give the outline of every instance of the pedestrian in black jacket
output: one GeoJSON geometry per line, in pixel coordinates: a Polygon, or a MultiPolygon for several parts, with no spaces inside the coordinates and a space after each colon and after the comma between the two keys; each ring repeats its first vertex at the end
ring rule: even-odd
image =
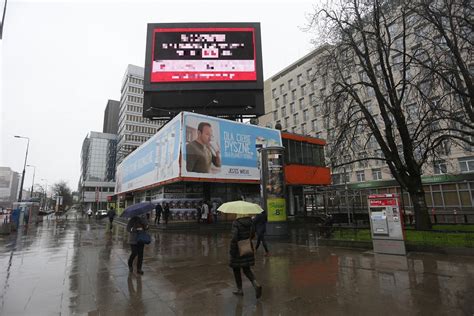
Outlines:
{"type": "Polygon", "coordinates": [[[163,212],[163,208],[160,203],[158,203],[155,208],[155,225],[158,224],[160,224],[160,220],[162,212],[163,212]]]}
{"type": "Polygon", "coordinates": [[[137,265],[137,274],[143,274],[142,266],[143,260],[144,244],[137,241],[139,231],[148,230],[148,222],[144,217],[134,216],[129,221],[127,225],[127,230],[129,233],[129,243],[131,247],[131,254],[128,261],[129,271],[133,273],[133,263],[134,259],[138,256],[137,265]]]}
{"type": "Polygon", "coordinates": [[[166,226],[168,223],[168,222],[170,214],[170,208],[168,203],[166,202],[164,205],[163,210],[164,219],[166,226]]]}
{"type": "Polygon", "coordinates": [[[257,238],[256,251],[260,245],[261,242],[263,246],[265,251],[265,256],[269,256],[270,254],[268,248],[268,246],[265,240],[266,227],[267,219],[267,215],[266,211],[263,212],[255,216],[254,221],[256,232],[257,238]]]}
{"type": "Polygon", "coordinates": [[[251,217],[246,215],[242,216],[238,215],[232,224],[232,237],[230,245],[230,262],[229,266],[233,269],[234,276],[237,288],[238,289],[232,293],[241,296],[243,295],[242,284],[241,269],[252,284],[256,293],[256,298],[260,298],[262,294],[262,288],[256,280],[254,275],[251,270],[250,267],[255,265],[255,258],[253,253],[240,257],[238,245],[238,241],[248,239],[254,234],[254,226],[251,217]]]}

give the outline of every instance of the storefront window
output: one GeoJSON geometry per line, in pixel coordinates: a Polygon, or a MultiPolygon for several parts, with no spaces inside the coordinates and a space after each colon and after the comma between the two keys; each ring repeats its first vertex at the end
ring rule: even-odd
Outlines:
{"type": "Polygon", "coordinates": [[[453,191],[455,192],[444,192],[444,198],[446,207],[447,206],[457,206],[460,204],[458,198],[457,192],[453,191]]]}

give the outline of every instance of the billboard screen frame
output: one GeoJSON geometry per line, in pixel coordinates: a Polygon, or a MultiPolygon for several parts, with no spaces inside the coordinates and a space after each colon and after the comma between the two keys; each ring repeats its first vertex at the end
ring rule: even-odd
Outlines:
{"type": "Polygon", "coordinates": [[[144,99],[143,116],[149,118],[169,118],[182,111],[190,111],[195,110],[200,113],[212,115],[232,115],[259,116],[264,114],[263,87],[264,89],[263,73],[261,35],[260,22],[235,22],[233,23],[148,23],[147,28],[144,80],[144,99]],[[153,59],[155,29],[210,29],[235,29],[252,28],[254,32],[254,43],[256,80],[248,81],[214,81],[158,82],[151,82],[153,59]]]}

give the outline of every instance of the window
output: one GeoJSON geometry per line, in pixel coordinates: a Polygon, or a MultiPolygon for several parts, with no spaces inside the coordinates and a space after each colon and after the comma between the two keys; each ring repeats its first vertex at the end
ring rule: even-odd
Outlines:
{"type": "MultiPolygon", "coordinates": [[[[368,161],[366,160],[361,160],[358,162],[358,166],[361,168],[365,168],[368,167],[368,161]]],[[[363,152],[358,155],[358,159],[363,159],[367,158],[367,153],[365,152],[363,152]]]]}
{"type": "Polygon", "coordinates": [[[314,93],[309,95],[310,104],[312,104],[312,105],[316,102],[316,98],[314,93]]]}
{"type": "Polygon", "coordinates": [[[293,124],[295,125],[299,124],[298,115],[299,114],[294,114],[293,117],[293,124]]]}
{"type": "Polygon", "coordinates": [[[292,127],[292,133],[296,133],[296,127],[292,127]]]}
{"type": "Polygon", "coordinates": [[[301,127],[301,132],[304,136],[306,133],[306,124],[302,124],[301,127]]]}
{"type": "Polygon", "coordinates": [[[287,94],[284,94],[283,97],[283,103],[286,104],[287,104],[288,101],[287,94]]]}
{"type": "Polygon", "coordinates": [[[289,118],[287,117],[285,118],[284,119],[284,128],[288,128],[289,124],[289,118]]]}
{"type": "Polygon", "coordinates": [[[284,117],[287,115],[286,112],[286,107],[282,107],[281,110],[281,116],[284,117]]]}
{"type": "Polygon", "coordinates": [[[272,98],[275,98],[276,96],[276,88],[272,89],[272,98]]]}
{"type": "Polygon", "coordinates": [[[292,102],[293,101],[297,100],[296,99],[296,90],[292,90],[291,93],[292,102]]]}
{"type": "Polygon", "coordinates": [[[288,81],[288,88],[289,90],[293,89],[293,80],[291,79],[289,80],[288,81]]]}
{"type": "Polygon", "coordinates": [[[275,120],[275,122],[278,118],[278,111],[274,111],[273,114],[273,120],[275,120]]]}
{"type": "Polygon", "coordinates": [[[311,123],[312,131],[316,131],[317,127],[317,122],[316,120],[312,120],[311,123]]]}
{"type": "Polygon", "coordinates": [[[285,91],[284,84],[281,84],[279,88],[280,92],[280,94],[283,94],[285,91]]]}
{"type": "Polygon", "coordinates": [[[295,111],[295,104],[294,103],[290,103],[290,113],[294,113],[295,111]]]}
{"type": "Polygon", "coordinates": [[[357,171],[356,173],[356,177],[358,182],[364,182],[365,180],[365,171],[357,171]]]}
{"type": "Polygon", "coordinates": [[[311,68],[306,71],[307,75],[307,79],[309,80],[313,80],[313,74],[314,76],[313,69],[311,68]]]}
{"type": "Polygon", "coordinates": [[[280,101],[278,97],[276,100],[275,98],[275,106],[277,109],[280,105],[280,101]]]}
{"type": "Polygon", "coordinates": [[[367,95],[368,97],[372,97],[375,96],[375,93],[373,88],[372,87],[368,87],[366,88],[367,90],[367,95]]]}
{"type": "Polygon", "coordinates": [[[459,165],[461,172],[473,172],[474,170],[474,157],[467,157],[463,158],[460,158],[458,159],[459,165]]]}
{"type": "Polygon", "coordinates": [[[305,122],[309,120],[308,110],[304,110],[303,113],[303,121],[305,121],[305,122]]]}
{"type": "Polygon", "coordinates": [[[301,110],[305,107],[304,102],[304,98],[300,98],[302,99],[299,99],[299,109],[301,110]]]}
{"type": "Polygon", "coordinates": [[[306,94],[306,85],[302,85],[301,88],[301,96],[307,95],[306,94]]]}
{"type": "Polygon", "coordinates": [[[373,180],[381,180],[382,178],[382,174],[381,169],[372,169],[372,176],[373,180]]]}
{"type": "Polygon", "coordinates": [[[435,161],[433,164],[433,170],[434,174],[446,174],[447,172],[447,165],[445,161],[441,160],[439,161],[435,161]]]}
{"type": "Polygon", "coordinates": [[[313,108],[314,112],[314,116],[316,116],[316,117],[320,115],[321,113],[321,106],[317,104],[314,104],[313,108]]]}
{"type": "Polygon", "coordinates": [[[302,84],[302,76],[300,73],[297,77],[297,84],[298,86],[302,84]]]}

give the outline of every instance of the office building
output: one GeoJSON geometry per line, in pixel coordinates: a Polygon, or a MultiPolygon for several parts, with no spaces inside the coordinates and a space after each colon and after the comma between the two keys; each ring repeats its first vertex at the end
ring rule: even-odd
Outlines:
{"type": "Polygon", "coordinates": [[[143,117],[143,90],[144,68],[133,65],[128,65],[122,81],[121,90],[118,131],[117,165],[121,163],[124,158],[130,153],[156,133],[158,129],[162,126],[161,122],[148,119],[143,117]]]}
{"type": "MultiPolygon", "coordinates": [[[[264,82],[265,109],[266,114],[259,118],[259,125],[273,127],[279,123],[284,131],[326,139],[329,147],[335,138],[334,127],[322,109],[324,91],[331,89],[331,83],[323,76],[315,76],[315,70],[321,66],[324,47],[320,47],[290,65],[264,82]]],[[[422,178],[424,191],[432,222],[474,222],[474,147],[451,142],[446,144],[442,159],[425,165],[422,178]]],[[[393,177],[387,165],[381,160],[366,160],[350,164],[345,167],[332,170],[332,186],[323,188],[318,192],[307,193],[305,210],[311,211],[321,209],[343,213],[367,214],[367,195],[374,193],[401,193],[401,189],[393,177]]],[[[367,157],[367,149],[373,155],[383,156],[377,142],[366,135],[356,135],[369,139],[366,147],[354,156],[367,157]]],[[[412,206],[409,196],[406,192],[402,195],[402,202],[409,214],[412,206]]],[[[377,121],[381,123],[378,106],[370,106],[370,112],[377,121]]],[[[374,93],[368,89],[364,102],[376,104],[374,93]]],[[[326,164],[345,157],[331,157],[327,150],[326,164]]],[[[358,79],[361,74],[353,73],[346,76],[358,79]]],[[[409,43],[416,47],[417,38],[411,38],[409,43]]],[[[408,99],[404,102],[414,102],[408,99]]]]}
{"type": "Polygon", "coordinates": [[[114,194],[115,182],[115,163],[117,140],[117,135],[105,133],[95,132],[91,131],[83,141],[81,155],[81,175],[78,189],[81,200],[85,210],[92,209],[94,211],[107,208],[107,198],[114,194]]]}
{"type": "Polygon", "coordinates": [[[117,134],[118,132],[118,124],[119,116],[120,102],[118,101],[112,100],[108,100],[104,114],[103,130],[102,133],[117,134]]]}

